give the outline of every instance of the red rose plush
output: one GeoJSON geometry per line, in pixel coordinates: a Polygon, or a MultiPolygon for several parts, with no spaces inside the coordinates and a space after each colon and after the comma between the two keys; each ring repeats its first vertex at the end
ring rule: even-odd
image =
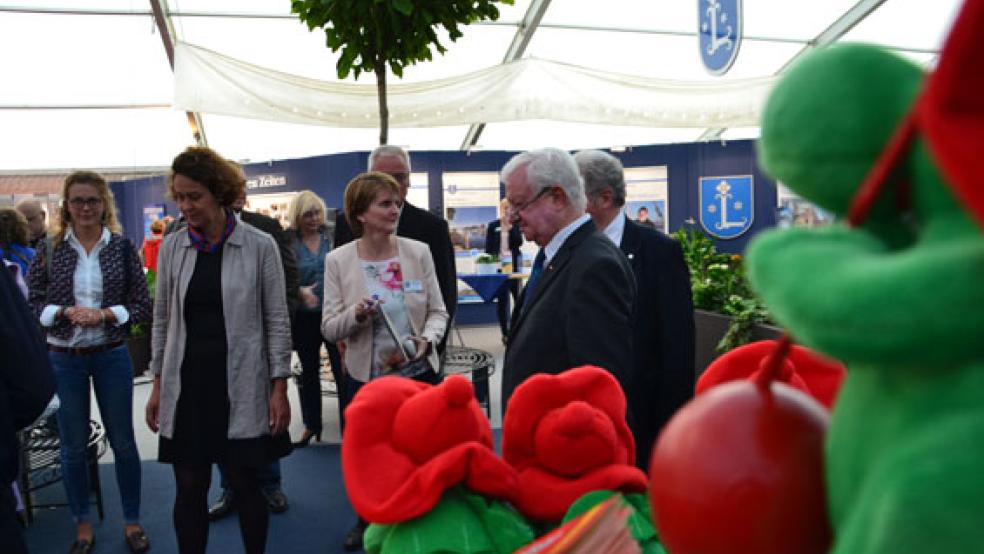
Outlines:
{"type": "Polygon", "coordinates": [[[583,366],[555,375],[541,374],[535,375],[517,387],[508,405],[503,427],[503,457],[518,473],[519,490],[513,501],[516,508],[528,518],[542,522],[560,521],[572,503],[586,493],[597,490],[608,490],[628,493],[646,491],[646,475],[634,466],[634,441],[626,422],[626,399],[616,379],[606,371],[594,366],[583,366]]]}
{"type": "Polygon", "coordinates": [[[462,376],[453,376],[436,386],[397,377],[387,377],[368,382],[360,391],[346,410],[347,423],[342,445],[342,466],[347,493],[357,513],[372,523],[398,523],[426,514],[438,503],[446,490],[459,484],[476,493],[494,498],[512,498],[517,488],[517,472],[494,454],[490,425],[474,397],[471,383],[462,376]]]}

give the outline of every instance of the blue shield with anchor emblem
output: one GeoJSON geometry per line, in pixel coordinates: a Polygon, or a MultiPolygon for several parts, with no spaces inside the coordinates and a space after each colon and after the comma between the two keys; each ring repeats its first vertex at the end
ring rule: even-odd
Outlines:
{"type": "Polygon", "coordinates": [[[742,36],[742,0],[698,0],[698,33],[701,58],[705,67],[711,74],[722,75],[728,71],[736,58],[742,36]]]}
{"type": "Polygon", "coordinates": [[[701,177],[699,181],[700,223],[707,233],[719,239],[733,239],[743,234],[751,227],[754,217],[754,198],[753,175],[738,176],[701,177]]]}

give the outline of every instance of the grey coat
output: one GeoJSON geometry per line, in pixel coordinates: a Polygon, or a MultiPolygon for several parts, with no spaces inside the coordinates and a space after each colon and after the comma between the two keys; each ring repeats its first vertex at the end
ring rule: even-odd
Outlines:
{"type": "MultiPolygon", "coordinates": [[[[221,274],[222,298],[228,348],[227,367],[230,414],[228,437],[232,439],[253,438],[269,433],[269,401],[272,379],[288,377],[291,347],[283,270],[276,243],[269,235],[239,220],[224,245],[221,274]]],[[[177,403],[181,388],[180,370],[184,357],[186,335],[184,304],[188,286],[194,271],[198,252],[192,247],[187,232],[169,234],[163,240],[159,254],[152,340],[152,373],[161,376],[159,423],[161,435],[173,439],[177,403]]]]}

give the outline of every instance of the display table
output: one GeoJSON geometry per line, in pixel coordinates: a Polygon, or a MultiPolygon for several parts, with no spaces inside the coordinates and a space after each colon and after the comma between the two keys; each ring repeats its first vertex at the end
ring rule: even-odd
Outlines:
{"type": "Polygon", "coordinates": [[[485,303],[492,303],[509,278],[509,274],[496,273],[494,274],[458,274],[457,277],[466,283],[480,296],[485,303]]]}
{"type": "Polygon", "coordinates": [[[468,374],[472,380],[476,399],[485,410],[491,421],[491,408],[489,400],[489,379],[495,370],[495,357],[490,353],[479,349],[461,346],[448,345],[445,354],[444,361],[442,365],[442,373],[446,376],[458,374],[468,374]]]}

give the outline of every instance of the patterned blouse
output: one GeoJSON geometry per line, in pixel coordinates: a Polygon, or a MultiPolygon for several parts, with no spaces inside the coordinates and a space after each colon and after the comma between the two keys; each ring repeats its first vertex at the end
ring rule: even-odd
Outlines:
{"type": "MultiPolygon", "coordinates": [[[[404,301],[403,280],[399,257],[395,257],[382,261],[372,261],[360,260],[363,268],[367,289],[370,295],[383,301],[381,308],[389,318],[397,334],[403,339],[405,351],[411,354],[415,351],[415,344],[408,339],[413,333],[404,301]]],[[[377,315],[373,320],[373,354],[371,368],[371,380],[387,373],[396,365],[405,361],[381,317],[377,315]]]]}

